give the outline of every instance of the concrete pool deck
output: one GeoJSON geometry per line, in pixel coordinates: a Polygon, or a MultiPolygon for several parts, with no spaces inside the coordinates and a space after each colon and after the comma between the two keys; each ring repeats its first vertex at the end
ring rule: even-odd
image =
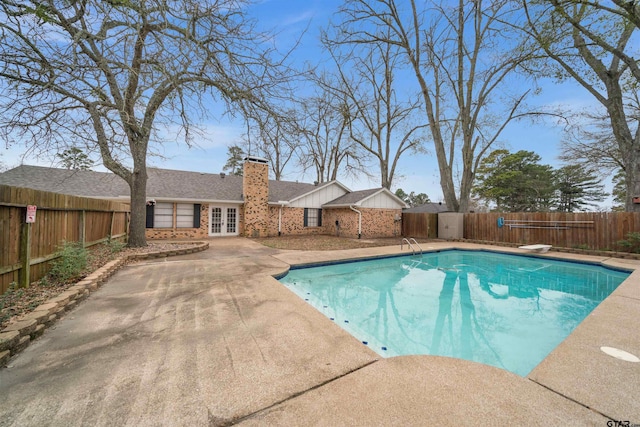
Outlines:
{"type": "MultiPolygon", "coordinates": [[[[496,368],[462,360],[431,356],[412,356],[383,359],[277,282],[272,275],[286,271],[290,265],[400,253],[400,245],[343,251],[287,251],[270,249],[243,238],[211,239],[208,251],[129,265],[115,274],[108,282],[0,370],[0,426],[81,425],[392,425],[462,424],[467,425],[525,424],[606,425],[610,419],[640,424],[640,363],[625,362],[602,353],[600,346],[615,347],[640,356],[640,269],[632,274],[615,292],[596,308],[574,332],[525,378],[496,368]]],[[[583,259],[625,268],[640,268],[639,261],[550,253],[539,257],[583,259]]],[[[477,244],[425,243],[424,249],[483,248],[477,244]]],[[[486,249],[519,253],[523,250],[493,246],[486,249]]]]}

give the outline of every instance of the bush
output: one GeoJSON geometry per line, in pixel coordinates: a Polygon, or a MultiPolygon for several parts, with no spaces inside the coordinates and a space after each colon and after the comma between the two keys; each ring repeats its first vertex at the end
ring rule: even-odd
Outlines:
{"type": "Polygon", "coordinates": [[[113,254],[117,253],[121,251],[126,247],[126,243],[123,242],[115,239],[110,238],[107,242],[106,244],[112,254],[113,254]]]}
{"type": "Polygon", "coordinates": [[[617,244],[621,247],[623,251],[634,253],[640,253],[640,232],[630,232],[626,234],[626,239],[618,241],[617,244]]]}
{"type": "Polygon", "coordinates": [[[64,242],[60,251],[60,257],[53,261],[49,276],[53,280],[63,283],[81,278],[81,276],[87,266],[89,255],[88,251],[79,242],[64,242]]]}

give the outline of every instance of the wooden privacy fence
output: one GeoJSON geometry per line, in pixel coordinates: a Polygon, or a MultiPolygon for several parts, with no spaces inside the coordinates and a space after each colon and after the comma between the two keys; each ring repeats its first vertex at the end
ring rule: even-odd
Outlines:
{"type": "Polygon", "coordinates": [[[438,230],[438,215],[434,213],[402,213],[402,235],[406,237],[419,238],[437,238],[438,230]]]}
{"type": "Polygon", "coordinates": [[[557,247],[603,250],[621,250],[617,242],[626,238],[628,232],[640,232],[640,213],[616,212],[589,212],[585,213],[472,213],[464,215],[464,239],[521,244],[550,244],[557,247]],[[498,224],[499,218],[502,226],[498,224]]]}
{"type": "Polygon", "coordinates": [[[81,242],[85,248],[111,239],[126,238],[128,234],[129,204],[97,199],[84,198],[15,187],[0,185],[0,294],[4,293],[14,281],[22,287],[45,276],[49,270],[51,261],[58,257],[58,251],[63,242],[81,242]],[[25,223],[27,206],[34,204],[37,208],[34,224],[25,223]]]}

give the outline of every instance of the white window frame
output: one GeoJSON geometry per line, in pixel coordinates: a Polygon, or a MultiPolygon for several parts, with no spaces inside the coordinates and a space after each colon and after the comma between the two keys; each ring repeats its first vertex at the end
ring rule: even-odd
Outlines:
{"type": "Polygon", "coordinates": [[[307,213],[307,227],[318,227],[319,213],[319,209],[312,208],[308,208],[307,213]]]}
{"type": "Polygon", "coordinates": [[[173,228],[174,204],[165,202],[157,202],[154,207],[154,217],[153,228],[173,228]]]}
{"type": "Polygon", "coordinates": [[[176,228],[194,228],[194,204],[182,203],[176,203],[176,228]]]}

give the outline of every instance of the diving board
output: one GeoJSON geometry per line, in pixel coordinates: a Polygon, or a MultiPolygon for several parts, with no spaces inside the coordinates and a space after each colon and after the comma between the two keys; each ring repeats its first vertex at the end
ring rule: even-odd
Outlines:
{"type": "Polygon", "coordinates": [[[519,246],[519,249],[535,251],[537,252],[544,253],[548,251],[552,246],[553,245],[539,244],[535,244],[531,245],[519,246]]]}

